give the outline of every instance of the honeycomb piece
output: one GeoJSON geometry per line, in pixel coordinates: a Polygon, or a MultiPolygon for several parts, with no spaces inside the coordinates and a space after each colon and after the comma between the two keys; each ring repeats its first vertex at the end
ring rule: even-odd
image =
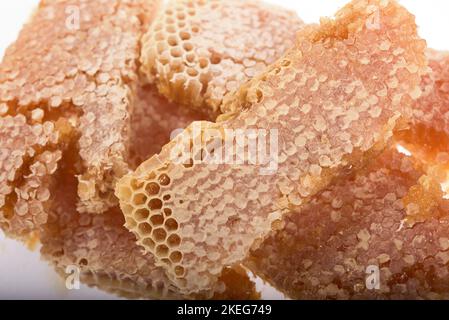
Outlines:
{"type": "Polygon", "coordinates": [[[131,115],[131,134],[130,159],[131,167],[134,169],[144,161],[153,155],[159,153],[164,145],[170,141],[170,136],[177,130],[183,129],[196,120],[207,120],[206,115],[192,111],[169,102],[159,94],[156,88],[150,85],[144,85],[137,88],[136,100],[133,111],[131,115]]]}
{"type": "Polygon", "coordinates": [[[365,170],[330,187],[317,196],[299,212],[286,216],[282,230],[272,234],[247,260],[245,265],[290,297],[297,299],[449,299],[449,258],[448,254],[449,244],[448,234],[449,226],[448,206],[435,208],[443,213],[441,221],[434,217],[420,224],[408,226],[402,221],[407,217],[407,209],[401,200],[412,186],[416,184],[422,172],[415,169],[409,157],[388,151],[365,170]],[[378,270],[380,278],[370,275],[378,270]],[[380,280],[380,288],[375,286],[376,280],[380,280]]]}
{"type": "Polygon", "coordinates": [[[178,299],[182,298],[197,299],[215,298],[232,299],[257,299],[258,295],[253,284],[246,274],[242,274],[239,268],[228,270],[224,272],[214,291],[186,297],[180,294],[175,287],[171,285],[162,268],[156,266],[153,256],[149,253],[144,253],[135,242],[135,237],[123,226],[124,220],[123,216],[118,208],[110,209],[106,214],[79,214],[76,210],[76,182],[72,159],[64,158],[62,167],[58,174],[58,180],[61,186],[54,194],[55,199],[52,203],[50,216],[47,223],[41,228],[42,254],[43,258],[51,263],[62,277],[67,278],[66,267],[71,266],[79,267],[80,273],[80,282],[127,298],[164,299],[178,299]]]}
{"type": "Polygon", "coordinates": [[[432,209],[440,202],[442,197],[449,195],[449,138],[449,53],[428,50],[429,64],[432,71],[428,76],[423,77],[422,83],[423,95],[416,103],[413,109],[414,113],[411,126],[402,130],[398,130],[395,134],[396,143],[400,145],[413,157],[417,163],[423,166],[427,176],[422,178],[416,186],[410,190],[410,194],[406,197],[406,201],[418,198],[422,200],[418,208],[410,211],[410,222],[418,222],[436,212],[432,209]]]}
{"type": "Polygon", "coordinates": [[[337,13],[335,20],[323,20],[320,26],[307,26],[299,34],[296,47],[263,74],[244,85],[238,92],[226,98],[225,106],[233,113],[222,117],[218,123],[196,122],[162,149],[160,154],[143,163],[136,171],[123,177],[117,185],[116,193],[126,220],[126,227],[137,236],[138,243],[155,256],[157,263],[165,268],[168,276],[181,291],[187,294],[211,288],[224,267],[245,259],[252,246],[256,247],[278,223],[284,213],[302,206],[315,194],[327,186],[334,177],[340,175],[377,154],[389,139],[402,111],[409,112],[412,102],[420,96],[420,82],[422,74],[426,73],[425,42],[417,37],[414,18],[395,1],[369,1],[355,0],[337,13]],[[373,15],[379,17],[379,24],[375,27],[368,23],[373,15]]]}
{"type": "MultiPolygon", "coordinates": [[[[428,50],[427,55],[429,59],[429,66],[433,72],[423,78],[422,85],[424,93],[422,98],[418,101],[414,110],[414,119],[415,123],[421,123],[433,128],[437,132],[442,132],[449,133],[449,52],[441,52],[433,50],[428,50]]],[[[439,143],[436,140],[434,144],[439,143]]]]}
{"type": "Polygon", "coordinates": [[[50,190],[55,182],[52,176],[57,169],[66,141],[70,138],[71,126],[63,120],[55,122],[33,122],[21,114],[15,116],[9,115],[0,118],[0,226],[8,236],[22,240],[26,240],[28,236],[39,228],[47,219],[47,210],[50,197],[50,190]]]}
{"type": "Polygon", "coordinates": [[[422,84],[423,96],[416,103],[413,109],[413,124],[407,129],[396,132],[396,140],[410,151],[414,157],[418,159],[425,164],[431,165],[437,163],[448,162],[449,156],[449,53],[428,50],[427,55],[429,58],[429,65],[432,71],[429,75],[423,77],[422,84]]]}
{"type": "Polygon", "coordinates": [[[156,11],[160,1],[156,0],[100,0],[96,1],[78,0],[42,0],[38,9],[24,27],[15,43],[8,48],[0,69],[0,112],[9,115],[27,114],[32,119],[43,119],[52,122],[58,119],[68,117],[68,114],[77,114],[79,118],[77,129],[79,136],[80,154],[83,160],[84,169],[80,175],[79,193],[81,200],[80,211],[101,212],[111,205],[117,203],[112,193],[116,179],[128,171],[126,161],[129,136],[130,114],[132,108],[134,87],[137,79],[137,67],[143,26],[147,27],[156,11]]]}
{"type": "Polygon", "coordinates": [[[141,61],[143,71],[152,82],[156,83],[161,93],[172,101],[207,112],[213,117],[217,116],[224,95],[238,89],[241,84],[257,75],[294,45],[295,33],[304,25],[294,12],[252,0],[171,0],[144,37],[141,61]]]}

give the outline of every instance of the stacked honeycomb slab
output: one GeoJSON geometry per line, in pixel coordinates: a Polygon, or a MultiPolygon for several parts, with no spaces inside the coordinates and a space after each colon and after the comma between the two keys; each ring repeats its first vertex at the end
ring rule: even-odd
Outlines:
{"type": "Polygon", "coordinates": [[[449,225],[448,214],[449,207],[440,184],[447,179],[445,155],[448,149],[447,136],[448,129],[447,108],[448,54],[442,52],[428,51],[429,65],[433,71],[422,79],[423,97],[418,100],[413,109],[413,120],[409,127],[396,132],[395,140],[402,154],[389,150],[366,170],[324,191],[300,212],[292,214],[286,219],[283,229],[267,239],[259,249],[253,252],[247,263],[250,268],[289,296],[295,298],[340,299],[448,299],[448,283],[447,276],[449,269],[447,232],[449,225]],[[380,288],[369,290],[365,282],[368,276],[366,270],[371,265],[380,268],[380,288]]]}
{"type": "Polygon", "coordinates": [[[17,41],[9,47],[0,68],[0,104],[2,114],[13,116],[23,115],[30,125],[36,119],[44,123],[54,123],[61,119],[74,118],[79,144],[79,155],[83,161],[83,169],[79,178],[80,211],[101,212],[117,202],[113,197],[114,180],[128,171],[126,160],[129,141],[128,131],[133,92],[136,81],[142,27],[149,24],[159,5],[159,1],[129,0],[102,0],[96,1],[74,0],[55,1],[47,0],[40,3],[39,8],[22,30],[17,41]]]}
{"type": "Polygon", "coordinates": [[[282,229],[268,238],[258,250],[253,251],[246,263],[250,268],[292,298],[305,299],[447,299],[449,291],[449,240],[448,236],[449,220],[447,202],[434,209],[440,213],[422,223],[409,225],[405,221],[408,216],[408,208],[402,200],[416,183],[423,172],[413,166],[413,160],[393,150],[389,150],[365,170],[330,187],[316,197],[299,212],[293,213],[286,218],[282,229]],[[367,283],[368,277],[376,268],[380,273],[374,275],[372,288],[367,283]]]}
{"type": "Polygon", "coordinates": [[[170,280],[186,294],[212,288],[224,267],[241,261],[278,225],[283,215],[293,209],[302,207],[313,196],[349,168],[358,166],[381,151],[391,136],[402,114],[410,114],[413,102],[421,96],[420,77],[428,72],[424,41],[417,36],[414,17],[395,1],[369,1],[355,0],[339,11],[334,20],[324,19],[319,26],[307,26],[299,32],[296,47],[264,72],[224,99],[223,110],[228,111],[218,123],[200,122],[194,123],[164,148],[161,153],[141,165],[135,172],[124,177],[115,189],[127,221],[125,226],[137,236],[138,243],[155,256],[156,263],[164,267],[170,280]],[[241,165],[229,164],[243,155],[238,150],[250,150],[259,129],[263,137],[278,134],[278,150],[273,175],[265,166],[272,163],[268,157],[257,163],[251,154],[241,165]],[[237,130],[251,130],[248,139],[239,140],[233,133],[237,130]],[[369,23],[376,14],[381,21],[376,25],[369,23]],[[220,159],[222,152],[228,152],[228,158],[220,159]],[[266,128],[277,128],[276,132],[267,132],[266,128]]]}
{"type": "MultiPolygon", "coordinates": [[[[1,145],[0,225],[7,235],[26,241],[37,234],[43,244],[42,255],[63,275],[66,266],[75,265],[82,269],[83,282],[109,291],[140,298],[196,298],[247,299],[260,297],[244,270],[237,266],[224,269],[215,287],[192,295],[185,295],[172,285],[161,268],[156,266],[151,254],[141,252],[130,232],[123,227],[124,220],[116,206],[117,201],[111,192],[118,178],[158,151],[168,142],[173,131],[184,128],[194,120],[209,119],[207,115],[181,107],[160,96],[153,85],[149,85],[139,77],[140,38],[151,22],[161,1],[123,0],[106,1],[64,0],[41,1],[37,11],[23,29],[18,39],[7,51],[0,68],[0,129],[1,145]]],[[[258,53],[272,55],[268,46],[258,53]]],[[[277,44],[276,51],[291,43],[277,44]]],[[[249,8],[247,14],[255,14],[249,8]]],[[[294,28],[289,34],[294,37],[294,28]]]]}
{"type": "Polygon", "coordinates": [[[414,17],[394,0],[353,0],[332,18],[323,18],[319,25],[304,25],[294,12],[253,0],[171,0],[163,7],[160,0],[44,0],[8,51],[0,67],[0,224],[7,236],[25,241],[39,238],[42,256],[65,279],[67,270],[79,269],[82,283],[125,297],[143,299],[260,299],[246,267],[292,299],[449,299],[449,204],[445,198],[449,193],[449,84],[449,54],[426,49],[425,41],[418,37],[414,17]]]}
{"type": "Polygon", "coordinates": [[[289,49],[293,46],[296,32],[304,25],[294,12],[268,5],[260,1],[222,0],[171,0],[158,17],[143,39],[142,60],[142,69],[150,81],[156,84],[160,92],[172,101],[207,112],[214,118],[220,113],[220,105],[225,94],[237,90],[241,84],[259,74],[269,65],[273,63],[289,49]]]}
{"type": "Polygon", "coordinates": [[[106,214],[79,214],[76,210],[76,177],[71,173],[74,169],[69,158],[62,158],[61,170],[56,173],[61,187],[53,194],[54,200],[51,207],[48,221],[41,229],[42,255],[44,259],[50,262],[63,277],[68,278],[67,267],[78,267],[81,282],[124,297],[144,299],[209,299],[213,298],[228,299],[255,299],[260,295],[255,291],[255,286],[239,268],[229,269],[223,272],[215,288],[209,292],[204,292],[194,296],[183,296],[169,281],[163,269],[155,265],[155,261],[152,255],[144,252],[135,242],[135,237],[123,227],[124,221],[123,216],[118,208],[110,209],[106,214]]]}
{"type": "MultiPolygon", "coordinates": [[[[428,178],[436,180],[442,184],[445,194],[449,193],[449,177],[448,173],[449,165],[449,56],[448,52],[441,52],[429,50],[427,54],[429,57],[429,65],[432,71],[428,76],[424,77],[422,81],[423,97],[418,100],[414,108],[413,121],[412,125],[408,128],[398,131],[395,136],[395,140],[409,151],[418,162],[424,165],[428,178]]],[[[415,197],[417,193],[427,192],[428,197],[437,196],[433,191],[426,192],[425,187],[422,183],[416,186],[409,197],[415,197]]],[[[420,213],[419,217],[414,218],[422,219],[428,217],[430,212],[424,208],[429,206],[424,202],[420,210],[414,210],[420,213]]],[[[421,180],[425,183],[425,177],[421,180]]]]}

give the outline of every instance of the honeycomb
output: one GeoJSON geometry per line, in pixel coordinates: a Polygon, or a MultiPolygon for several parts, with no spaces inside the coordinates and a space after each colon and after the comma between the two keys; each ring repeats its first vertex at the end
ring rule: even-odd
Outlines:
{"type": "Polygon", "coordinates": [[[156,88],[151,85],[140,85],[136,92],[136,100],[133,111],[131,115],[130,152],[129,150],[130,157],[129,161],[131,169],[136,169],[143,161],[155,154],[159,153],[164,145],[170,141],[171,134],[177,130],[186,128],[191,123],[196,120],[208,120],[206,115],[198,112],[192,111],[170,102],[159,94],[156,88]]]}
{"type": "MultiPolygon", "coordinates": [[[[427,53],[429,60],[429,65],[432,71],[429,75],[423,78],[422,85],[424,96],[415,103],[412,125],[408,128],[396,132],[395,137],[396,142],[405,147],[413,156],[416,160],[425,166],[429,178],[436,180],[444,186],[445,193],[449,192],[447,184],[449,177],[448,173],[449,165],[449,69],[449,54],[446,52],[441,52],[430,50],[427,53]]],[[[429,196],[435,195],[435,192],[430,192],[429,196]]]]}
{"type": "MultiPolygon", "coordinates": [[[[138,60],[140,53],[140,39],[143,33],[143,28],[148,26],[159,5],[159,0],[100,0],[96,1],[80,0],[43,0],[29,22],[23,28],[17,41],[8,48],[0,68],[0,112],[2,116],[10,116],[20,123],[24,122],[21,114],[31,122],[35,120],[54,126],[58,120],[75,116],[77,136],[84,168],[79,178],[80,211],[101,212],[117,202],[113,197],[115,179],[128,171],[126,160],[129,141],[128,130],[133,100],[133,92],[137,78],[138,60]]],[[[57,152],[59,148],[56,144],[53,151],[57,152]]],[[[22,204],[22,212],[26,206],[22,204]]]]}
{"type": "Polygon", "coordinates": [[[281,230],[271,235],[258,249],[253,251],[245,263],[252,270],[290,297],[296,299],[449,299],[449,283],[449,243],[448,234],[449,226],[448,203],[435,209],[441,213],[441,218],[433,217],[420,224],[408,225],[403,222],[408,216],[408,208],[401,200],[417,182],[422,172],[414,167],[412,159],[398,153],[388,150],[365,170],[356,175],[340,181],[318,195],[300,211],[287,216],[281,230]],[[369,266],[378,266],[380,273],[380,288],[371,291],[366,285],[369,266]]]}
{"type": "Polygon", "coordinates": [[[422,83],[424,94],[422,98],[416,103],[416,107],[414,109],[414,123],[420,123],[432,128],[437,132],[442,132],[449,133],[449,64],[449,52],[442,52],[428,49],[427,54],[429,61],[429,66],[433,72],[423,78],[422,83]]]}
{"type": "Polygon", "coordinates": [[[73,129],[67,121],[60,120],[56,122],[46,121],[41,117],[28,118],[22,114],[3,114],[0,118],[0,227],[10,237],[22,240],[26,240],[30,234],[38,230],[40,225],[44,224],[47,220],[48,203],[51,195],[50,191],[56,181],[52,177],[53,173],[57,170],[59,162],[62,156],[62,152],[66,147],[66,142],[70,137],[73,129]]]}
{"type": "Polygon", "coordinates": [[[162,149],[161,153],[144,162],[136,171],[125,176],[117,184],[116,193],[126,220],[126,227],[136,235],[138,244],[154,255],[157,265],[165,268],[168,277],[181,292],[189,294],[212,288],[223,268],[241,261],[247,256],[251,248],[256,248],[272,229],[278,228],[283,215],[291,210],[301,208],[314,195],[325,188],[336,176],[340,176],[378,154],[392,135],[393,128],[400,122],[401,113],[410,114],[412,103],[421,96],[420,77],[428,72],[424,41],[417,36],[414,17],[395,1],[355,0],[339,11],[334,19],[323,19],[320,25],[306,26],[299,32],[296,47],[263,73],[245,84],[237,91],[224,99],[224,110],[228,111],[217,123],[195,122],[162,149]],[[260,155],[258,164],[254,165],[254,153],[240,163],[245,152],[254,146],[254,135],[250,134],[242,140],[238,130],[262,131],[263,137],[276,134],[266,129],[276,129],[278,150],[273,157],[260,155]],[[380,23],[375,27],[368,23],[377,12],[380,23]],[[224,152],[227,158],[216,161],[224,152]]]}
{"type": "Polygon", "coordinates": [[[216,117],[220,112],[220,105],[225,94],[235,91],[242,84],[260,73],[293,46],[296,32],[304,25],[294,12],[265,4],[259,1],[247,0],[171,0],[160,14],[143,39],[141,63],[143,71],[151,82],[156,84],[160,92],[170,100],[206,112],[212,117],[216,117]]]}
{"type": "MultiPolygon", "coordinates": [[[[206,292],[193,296],[182,296],[175,287],[171,285],[162,268],[156,266],[152,255],[144,252],[135,242],[135,238],[123,225],[125,220],[118,207],[111,209],[105,214],[79,214],[76,209],[76,177],[72,174],[75,169],[63,165],[58,174],[58,180],[61,184],[59,189],[54,193],[55,199],[52,204],[48,221],[41,229],[41,238],[42,244],[41,253],[43,258],[51,263],[62,277],[67,278],[65,271],[68,266],[76,266],[81,270],[80,281],[84,284],[101,289],[114,294],[129,298],[148,299],[179,299],[183,298],[196,299],[255,299],[260,296],[255,290],[255,286],[249,279],[238,267],[224,271],[214,291],[206,292]]],[[[72,159],[63,159],[64,165],[71,166],[72,159]]]]}

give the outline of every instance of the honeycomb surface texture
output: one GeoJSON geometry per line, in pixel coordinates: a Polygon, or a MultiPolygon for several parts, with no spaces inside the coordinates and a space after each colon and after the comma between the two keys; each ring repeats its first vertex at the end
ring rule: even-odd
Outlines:
{"type": "Polygon", "coordinates": [[[359,174],[333,185],[316,197],[299,212],[290,215],[285,219],[283,228],[268,238],[259,249],[253,251],[246,264],[255,272],[292,298],[299,299],[448,299],[449,246],[448,233],[449,224],[447,204],[435,209],[440,211],[442,217],[429,219],[422,223],[410,225],[403,222],[407,217],[407,209],[402,200],[412,186],[416,184],[421,172],[413,167],[412,160],[398,153],[387,151],[380,158],[359,174]],[[380,289],[374,290],[368,289],[366,283],[368,266],[375,266],[379,268],[380,289]]]}
{"type": "Polygon", "coordinates": [[[23,114],[7,115],[0,117],[0,138],[1,142],[0,151],[0,227],[11,237],[23,240],[30,234],[38,229],[40,225],[46,222],[48,202],[51,196],[50,191],[55,181],[52,176],[56,170],[72,128],[68,123],[60,120],[56,123],[40,119],[32,120],[27,119],[23,114]]]}
{"type": "Polygon", "coordinates": [[[159,153],[164,145],[168,143],[172,134],[177,130],[181,130],[185,128],[194,121],[199,120],[208,120],[206,115],[198,112],[192,111],[170,102],[165,98],[160,95],[155,87],[151,85],[142,85],[137,88],[136,100],[133,111],[131,115],[131,132],[130,155],[130,166],[134,169],[144,161],[153,155],[159,153]]]}
{"type": "Polygon", "coordinates": [[[334,20],[325,19],[318,25],[304,27],[299,33],[295,48],[261,74],[224,99],[224,107],[227,111],[218,123],[202,122],[194,123],[162,149],[161,153],[144,162],[137,170],[121,179],[115,190],[126,219],[126,227],[137,236],[138,243],[155,256],[156,264],[165,268],[169,278],[184,294],[211,288],[224,267],[242,261],[251,249],[257,247],[288,211],[301,207],[314,195],[328,185],[332,179],[381,151],[389,138],[402,113],[410,114],[412,103],[421,96],[420,77],[428,72],[424,41],[417,36],[414,17],[395,1],[357,1],[352,2],[338,12],[334,20]],[[267,148],[277,144],[278,149],[274,157],[261,155],[256,162],[250,152],[247,161],[239,162],[245,156],[243,150],[254,150],[254,133],[243,139],[238,132],[261,132],[264,137],[277,134],[278,139],[267,148]],[[370,22],[374,14],[379,17],[379,24],[373,27],[370,22]],[[228,155],[224,159],[219,159],[224,152],[228,155]]]}
{"type": "Polygon", "coordinates": [[[260,1],[242,0],[171,0],[158,17],[143,39],[141,63],[143,71],[151,82],[156,83],[161,93],[172,101],[207,112],[214,118],[220,113],[220,105],[225,94],[237,90],[241,84],[257,75],[293,46],[296,32],[304,25],[294,12],[266,4],[260,1]]]}
{"type": "Polygon", "coordinates": [[[440,132],[449,133],[449,52],[441,52],[433,50],[428,50],[427,55],[429,59],[429,66],[432,71],[428,76],[423,78],[422,84],[423,92],[423,97],[416,103],[416,107],[414,109],[414,122],[423,124],[434,129],[435,131],[440,132]]]}
{"type": "Polygon", "coordinates": [[[12,117],[23,115],[30,121],[37,118],[43,123],[52,122],[74,116],[77,122],[79,150],[83,163],[84,169],[79,178],[80,211],[101,212],[116,202],[113,193],[115,179],[126,173],[128,169],[126,161],[129,138],[130,113],[132,109],[140,50],[140,40],[143,33],[143,28],[148,26],[159,5],[159,1],[133,0],[43,0],[29,22],[23,28],[17,41],[7,49],[4,59],[0,67],[0,111],[3,117],[8,115],[12,117]]]}
{"type": "MultiPolygon", "coordinates": [[[[422,83],[423,97],[419,99],[413,109],[414,111],[412,125],[408,128],[396,132],[395,137],[396,142],[405,147],[413,156],[418,162],[424,165],[428,178],[435,180],[441,183],[443,187],[443,191],[447,194],[449,193],[449,177],[448,173],[449,165],[449,54],[446,52],[441,52],[430,50],[427,53],[429,60],[429,65],[432,71],[428,76],[424,77],[422,83]]],[[[412,191],[426,190],[425,186],[422,184],[412,191]]],[[[419,210],[420,214],[425,211],[419,210]]]]}
{"type": "Polygon", "coordinates": [[[118,208],[113,208],[101,215],[96,214],[78,213],[76,209],[76,180],[73,174],[69,174],[75,168],[70,168],[67,159],[63,159],[62,169],[58,173],[58,180],[61,186],[54,195],[55,199],[50,208],[50,216],[47,223],[41,227],[42,257],[47,261],[66,279],[66,267],[75,266],[81,270],[80,279],[82,283],[126,298],[143,299],[255,299],[259,297],[254,285],[245,273],[238,268],[225,270],[213,291],[203,293],[192,296],[184,296],[170,282],[162,268],[156,266],[152,254],[144,252],[135,242],[135,238],[123,225],[125,219],[118,208]]]}

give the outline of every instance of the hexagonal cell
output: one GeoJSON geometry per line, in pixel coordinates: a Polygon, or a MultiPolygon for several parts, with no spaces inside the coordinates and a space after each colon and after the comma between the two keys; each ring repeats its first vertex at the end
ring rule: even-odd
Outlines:
{"type": "Polygon", "coordinates": [[[167,240],[167,244],[171,247],[177,247],[179,246],[181,242],[181,238],[176,234],[173,234],[169,236],[167,240]]]}
{"type": "Polygon", "coordinates": [[[159,226],[163,224],[164,222],[164,217],[162,215],[158,214],[157,215],[153,215],[150,217],[150,221],[154,227],[159,226]]]}
{"type": "Polygon", "coordinates": [[[164,208],[163,211],[163,212],[166,218],[167,217],[168,217],[172,215],[172,209],[168,208],[164,208]]]}
{"type": "Polygon", "coordinates": [[[156,249],[156,254],[159,258],[163,258],[168,256],[169,250],[169,248],[165,245],[158,245],[156,249]]]}
{"type": "Polygon", "coordinates": [[[163,186],[167,186],[169,185],[171,181],[170,177],[166,174],[161,174],[163,175],[160,175],[158,179],[159,183],[163,186]]]}
{"type": "Polygon", "coordinates": [[[155,242],[151,239],[149,238],[145,238],[142,242],[143,245],[149,248],[151,249],[149,250],[153,250],[155,246],[155,242]]]}
{"type": "Polygon", "coordinates": [[[141,209],[137,209],[134,213],[134,216],[135,218],[138,222],[142,222],[147,220],[150,214],[151,213],[147,210],[149,209],[142,208],[141,209]]]}
{"type": "Polygon", "coordinates": [[[167,232],[162,228],[158,228],[153,231],[152,237],[155,241],[160,243],[165,241],[167,236],[167,232]]]}
{"type": "Polygon", "coordinates": [[[181,262],[183,256],[181,252],[177,251],[175,251],[171,253],[169,259],[170,257],[171,262],[173,263],[177,263],[181,262]]]}
{"type": "Polygon", "coordinates": [[[146,223],[140,223],[138,227],[139,232],[141,235],[148,236],[151,234],[152,230],[152,226],[148,223],[144,222],[146,223]]]}
{"type": "Polygon", "coordinates": [[[160,186],[156,183],[154,182],[150,182],[145,186],[145,190],[148,196],[158,195],[156,194],[158,194],[160,190],[160,186]]]}
{"type": "Polygon", "coordinates": [[[148,199],[146,195],[142,193],[138,193],[134,194],[132,201],[133,204],[137,206],[139,205],[143,205],[147,202],[147,198],[148,199]]]}
{"type": "Polygon", "coordinates": [[[158,210],[162,208],[163,204],[163,203],[160,199],[156,198],[149,200],[148,206],[150,209],[151,210],[158,210]]]}
{"type": "Polygon", "coordinates": [[[171,199],[171,195],[167,194],[168,195],[164,195],[163,198],[164,201],[169,201],[171,199]]]}
{"type": "MultiPolygon", "coordinates": [[[[176,220],[172,218],[165,220],[165,226],[168,231],[173,231],[177,230],[179,226],[176,220]]],[[[171,209],[167,209],[170,210],[171,213],[171,209]]]]}
{"type": "Polygon", "coordinates": [[[131,217],[127,216],[129,217],[126,217],[125,221],[125,225],[128,229],[132,230],[133,229],[137,226],[137,222],[131,217]]]}
{"type": "Polygon", "coordinates": [[[128,204],[124,204],[121,206],[122,212],[126,215],[131,215],[134,209],[134,207],[128,204]]]}
{"type": "Polygon", "coordinates": [[[181,266],[176,266],[175,268],[175,272],[176,276],[182,278],[180,277],[184,277],[185,273],[185,269],[181,266]]]}

